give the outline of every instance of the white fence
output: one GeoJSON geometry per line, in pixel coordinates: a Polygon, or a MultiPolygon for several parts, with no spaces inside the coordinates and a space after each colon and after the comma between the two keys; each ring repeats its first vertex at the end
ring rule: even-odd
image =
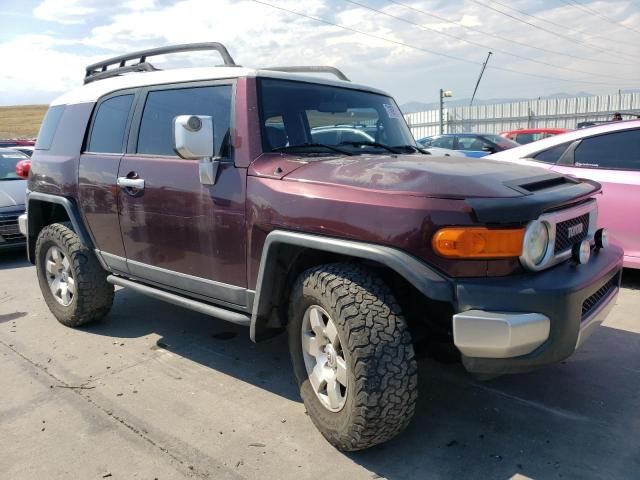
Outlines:
{"type": "MultiPolygon", "coordinates": [[[[544,127],[575,128],[578,122],[608,120],[614,112],[631,113],[640,114],[640,92],[597,96],[532,100],[503,104],[480,105],[463,107],[444,108],[444,133],[470,132],[495,133],[521,128],[540,128],[544,127]]],[[[440,112],[436,109],[427,111],[405,114],[406,119],[416,139],[440,133],[440,112]]],[[[632,118],[625,115],[624,119],[632,118]]]]}

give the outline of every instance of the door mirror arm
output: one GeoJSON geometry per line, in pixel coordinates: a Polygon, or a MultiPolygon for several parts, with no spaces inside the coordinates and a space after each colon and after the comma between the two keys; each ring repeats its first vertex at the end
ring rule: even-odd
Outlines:
{"type": "Polygon", "coordinates": [[[201,184],[206,185],[214,185],[216,182],[218,169],[220,164],[220,157],[209,157],[200,159],[199,164],[199,177],[201,184]]]}

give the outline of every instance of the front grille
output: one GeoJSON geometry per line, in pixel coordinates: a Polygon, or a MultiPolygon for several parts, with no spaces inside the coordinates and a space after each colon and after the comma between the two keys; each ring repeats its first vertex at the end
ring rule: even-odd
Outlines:
{"type": "Polygon", "coordinates": [[[589,227],[589,222],[590,216],[588,212],[580,216],[557,223],[556,228],[556,236],[554,248],[554,253],[557,254],[571,248],[574,244],[578,243],[587,238],[589,227]],[[581,224],[582,230],[570,236],[571,230],[579,227],[581,224]]]}
{"type": "Polygon", "coordinates": [[[13,243],[22,243],[26,238],[19,232],[18,219],[19,213],[14,214],[10,214],[0,215],[0,238],[1,236],[0,244],[13,243]]]}
{"type": "Polygon", "coordinates": [[[585,300],[582,305],[582,319],[584,319],[600,304],[602,300],[606,298],[610,291],[617,287],[618,283],[618,275],[616,275],[611,279],[597,291],[585,300]]]}

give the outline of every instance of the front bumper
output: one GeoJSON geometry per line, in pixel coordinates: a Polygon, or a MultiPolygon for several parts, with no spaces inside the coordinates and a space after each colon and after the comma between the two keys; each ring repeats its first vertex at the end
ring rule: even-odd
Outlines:
{"type": "Polygon", "coordinates": [[[26,237],[21,232],[19,228],[19,217],[25,210],[21,210],[19,211],[12,211],[10,212],[4,211],[0,213],[0,250],[11,249],[24,246],[26,243],[26,237]]]}
{"type": "Polygon", "coordinates": [[[587,265],[578,265],[570,260],[543,272],[489,279],[469,279],[456,282],[456,314],[454,318],[454,342],[459,346],[465,368],[470,372],[489,375],[521,372],[531,370],[544,365],[558,362],[570,356],[604,320],[614,305],[621,279],[623,252],[619,247],[611,246],[603,250],[595,251],[587,265]],[[486,335],[487,329],[492,331],[492,335],[486,335]]]}

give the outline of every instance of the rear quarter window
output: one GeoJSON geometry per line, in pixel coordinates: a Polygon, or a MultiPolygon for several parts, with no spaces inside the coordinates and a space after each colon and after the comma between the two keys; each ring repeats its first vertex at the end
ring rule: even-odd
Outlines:
{"type": "Polygon", "coordinates": [[[569,146],[570,146],[571,142],[567,142],[550,148],[534,155],[532,157],[534,160],[546,163],[554,164],[558,162],[569,146]]]}
{"type": "Polygon", "coordinates": [[[124,142],[128,118],[134,96],[133,94],[126,94],[107,99],[101,102],[98,107],[92,126],[89,140],[87,146],[87,151],[95,153],[123,153],[125,148],[124,142]]]}
{"type": "Polygon", "coordinates": [[[38,150],[48,150],[50,149],[58,126],[65,109],[65,105],[58,105],[49,108],[45,116],[38,135],[35,147],[38,150]]]}

